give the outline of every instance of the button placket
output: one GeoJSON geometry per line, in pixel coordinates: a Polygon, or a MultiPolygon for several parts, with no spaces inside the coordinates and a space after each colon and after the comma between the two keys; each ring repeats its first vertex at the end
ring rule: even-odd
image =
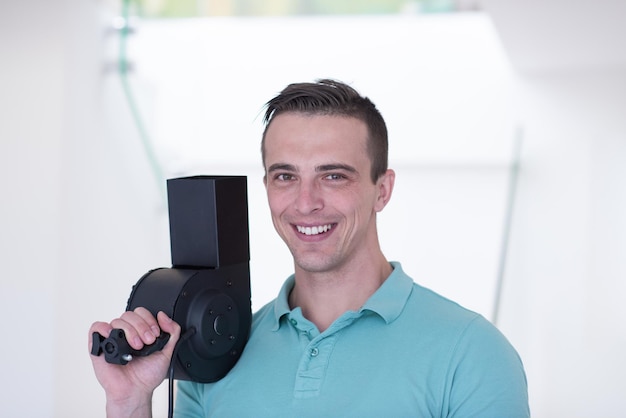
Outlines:
{"type": "Polygon", "coordinates": [[[328,362],[331,356],[336,338],[335,336],[325,337],[327,336],[319,336],[311,341],[303,352],[296,380],[294,395],[298,398],[303,398],[317,396],[325,378],[328,362]]]}
{"type": "Polygon", "coordinates": [[[330,327],[321,333],[318,330],[312,323],[309,325],[306,319],[300,321],[299,327],[293,326],[298,330],[301,337],[301,342],[305,343],[304,335],[307,334],[308,338],[308,342],[304,347],[297,372],[294,390],[294,396],[297,398],[308,398],[318,396],[326,375],[327,366],[332,354],[334,346],[337,340],[337,333],[352,323],[356,319],[361,316],[361,313],[349,312],[340,318],[330,327]]]}

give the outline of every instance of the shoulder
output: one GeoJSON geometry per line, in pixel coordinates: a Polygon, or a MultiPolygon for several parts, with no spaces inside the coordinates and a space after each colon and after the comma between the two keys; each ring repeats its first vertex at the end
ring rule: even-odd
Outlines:
{"type": "Polygon", "coordinates": [[[456,354],[462,356],[469,350],[476,354],[494,352],[504,352],[518,360],[517,353],[504,335],[488,320],[480,314],[468,309],[453,301],[442,296],[431,290],[414,283],[411,294],[406,304],[403,321],[412,323],[419,328],[421,333],[432,334],[441,341],[448,341],[451,355],[456,354]]]}
{"type": "Polygon", "coordinates": [[[419,324],[419,331],[425,334],[420,338],[428,338],[445,353],[446,374],[444,378],[449,408],[458,412],[457,416],[470,416],[480,410],[484,417],[528,417],[527,381],[522,362],[517,352],[505,336],[489,321],[481,315],[466,308],[424,287],[414,284],[411,295],[407,303],[405,320],[419,324]]]}
{"type": "Polygon", "coordinates": [[[410,296],[408,302],[409,304],[413,304],[420,309],[424,311],[428,311],[434,314],[441,315],[445,318],[450,317],[458,319],[463,318],[470,320],[476,317],[478,314],[443,296],[433,291],[414,282],[413,282],[410,296]]]}
{"type": "Polygon", "coordinates": [[[278,311],[277,302],[277,298],[263,305],[263,306],[252,314],[251,329],[249,340],[254,340],[259,334],[264,334],[271,331],[277,331],[280,327],[280,319],[284,314],[278,311]]]}
{"type": "Polygon", "coordinates": [[[255,328],[260,323],[271,320],[276,319],[275,310],[276,299],[272,300],[264,305],[259,309],[253,313],[252,318],[252,328],[255,328]]]}
{"type": "Polygon", "coordinates": [[[463,334],[476,332],[480,333],[492,331],[493,325],[481,315],[433,291],[413,282],[410,294],[406,301],[402,314],[399,318],[403,322],[412,324],[424,331],[436,332],[440,338],[446,333],[451,337],[459,337],[463,334]]]}

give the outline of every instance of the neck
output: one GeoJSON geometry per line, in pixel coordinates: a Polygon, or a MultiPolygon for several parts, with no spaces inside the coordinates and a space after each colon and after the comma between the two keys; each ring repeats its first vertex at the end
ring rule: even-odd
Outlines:
{"type": "Polygon", "coordinates": [[[316,325],[320,333],[326,329],[339,317],[346,312],[359,310],[367,300],[381,285],[392,272],[392,267],[381,253],[376,259],[370,259],[365,263],[359,263],[353,268],[348,267],[328,272],[308,272],[296,267],[295,285],[289,297],[290,308],[300,307],[305,317],[316,325]]]}

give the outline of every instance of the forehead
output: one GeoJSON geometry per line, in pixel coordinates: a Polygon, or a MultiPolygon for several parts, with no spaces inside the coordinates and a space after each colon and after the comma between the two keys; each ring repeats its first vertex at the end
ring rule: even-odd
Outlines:
{"type": "Polygon", "coordinates": [[[309,155],[323,153],[339,155],[343,153],[366,154],[368,133],[365,123],[359,119],[352,117],[337,115],[324,115],[289,112],[278,115],[271,122],[266,131],[264,142],[264,150],[267,158],[282,155],[305,154],[309,155]]]}

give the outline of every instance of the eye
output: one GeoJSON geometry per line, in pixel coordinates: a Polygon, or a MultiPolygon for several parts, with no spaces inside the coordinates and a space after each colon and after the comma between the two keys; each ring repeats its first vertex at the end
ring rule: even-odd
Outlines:
{"type": "Polygon", "coordinates": [[[330,173],[325,176],[326,179],[331,180],[342,180],[346,178],[344,175],[337,173],[330,173]]]}
{"type": "Polygon", "coordinates": [[[285,182],[290,181],[294,179],[294,176],[290,174],[286,173],[280,173],[275,176],[275,179],[279,181],[283,181],[285,182]]]}

